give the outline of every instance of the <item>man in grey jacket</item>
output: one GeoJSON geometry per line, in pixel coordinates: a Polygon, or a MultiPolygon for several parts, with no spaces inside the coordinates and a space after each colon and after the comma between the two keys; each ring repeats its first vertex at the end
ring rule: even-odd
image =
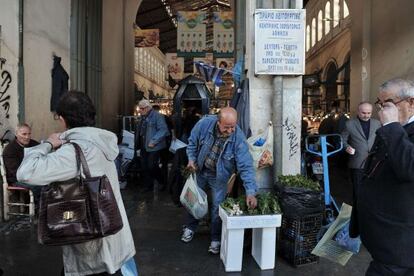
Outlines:
{"type": "Polygon", "coordinates": [[[359,184],[363,175],[363,169],[364,163],[373,144],[376,136],[375,131],[382,126],[379,121],[371,118],[373,106],[368,102],[361,102],[358,106],[358,112],[357,117],[347,121],[344,131],[342,133],[345,151],[349,154],[349,161],[348,165],[351,172],[351,178],[353,186],[354,196],[358,189],[359,184]]]}

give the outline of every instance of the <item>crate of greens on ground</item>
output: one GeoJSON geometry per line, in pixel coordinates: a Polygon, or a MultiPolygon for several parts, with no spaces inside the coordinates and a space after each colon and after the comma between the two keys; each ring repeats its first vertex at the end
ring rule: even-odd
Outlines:
{"type": "Polygon", "coordinates": [[[225,271],[241,271],[242,264],[244,229],[253,228],[252,239],[252,255],[261,269],[273,269],[275,265],[276,227],[280,227],[281,223],[281,215],[277,197],[270,193],[265,193],[256,195],[258,204],[256,209],[247,209],[245,195],[238,198],[227,198],[220,206],[219,211],[219,215],[222,220],[222,231],[220,256],[225,266],[225,271]]]}
{"type": "Polygon", "coordinates": [[[277,194],[279,198],[281,207],[283,214],[290,216],[299,216],[321,212],[324,210],[323,194],[320,187],[319,183],[312,180],[301,175],[282,175],[278,177],[278,182],[276,186],[277,194]]]}

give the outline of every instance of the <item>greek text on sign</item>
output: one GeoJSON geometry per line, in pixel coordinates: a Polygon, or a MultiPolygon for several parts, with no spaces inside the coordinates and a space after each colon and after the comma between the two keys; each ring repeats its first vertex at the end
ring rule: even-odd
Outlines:
{"type": "Polygon", "coordinates": [[[305,68],[305,49],[304,45],[305,39],[305,33],[306,15],[304,9],[257,9],[255,12],[255,74],[284,75],[303,75],[305,68]]]}

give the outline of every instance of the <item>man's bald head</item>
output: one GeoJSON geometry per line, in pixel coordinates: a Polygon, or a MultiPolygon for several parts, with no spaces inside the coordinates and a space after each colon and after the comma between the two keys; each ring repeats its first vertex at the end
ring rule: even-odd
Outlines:
{"type": "Polygon", "coordinates": [[[235,131],[237,123],[237,111],[233,108],[229,107],[225,107],[220,110],[217,116],[218,116],[218,126],[220,133],[226,136],[229,136],[235,131]]]}

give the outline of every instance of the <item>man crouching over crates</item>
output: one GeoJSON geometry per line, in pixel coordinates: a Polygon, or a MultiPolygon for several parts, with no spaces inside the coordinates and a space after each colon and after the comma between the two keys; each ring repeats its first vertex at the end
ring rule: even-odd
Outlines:
{"type": "MultiPolygon", "coordinates": [[[[253,160],[249,150],[245,135],[237,125],[237,113],[235,109],[228,107],[221,109],[217,116],[207,116],[202,119],[196,124],[191,132],[187,149],[187,153],[189,161],[187,167],[197,172],[197,185],[204,190],[211,189],[212,199],[210,212],[211,222],[211,243],[208,251],[213,254],[218,254],[220,250],[221,226],[221,220],[219,216],[219,206],[225,199],[227,191],[227,183],[233,173],[237,170],[242,180],[246,193],[246,203],[251,208],[256,208],[257,203],[255,195],[257,190],[255,179],[255,171],[253,165],[253,160]]],[[[194,233],[198,225],[198,220],[188,213],[186,224],[183,229],[181,240],[187,243],[193,239],[194,233]]]]}

